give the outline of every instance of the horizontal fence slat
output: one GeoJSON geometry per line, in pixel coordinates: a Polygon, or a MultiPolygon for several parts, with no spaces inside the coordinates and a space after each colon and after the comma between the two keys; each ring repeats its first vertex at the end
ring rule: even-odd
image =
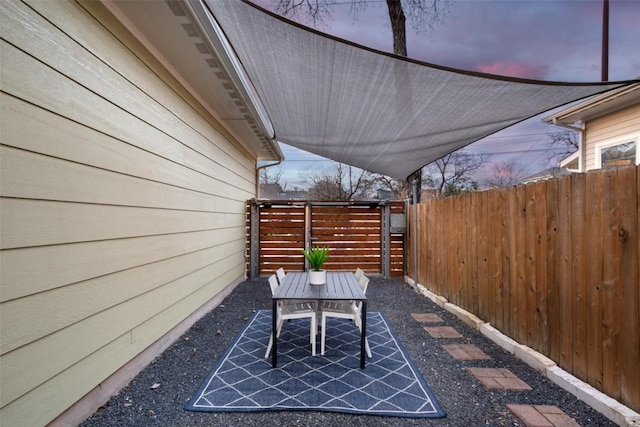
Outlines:
{"type": "MultiPolygon", "coordinates": [[[[349,202],[327,205],[317,202],[264,200],[247,202],[246,224],[247,228],[247,272],[250,268],[251,256],[250,244],[251,240],[251,213],[252,205],[258,207],[259,217],[257,221],[257,238],[259,242],[257,270],[259,274],[271,274],[281,266],[287,271],[302,271],[305,267],[305,262],[302,252],[309,232],[310,241],[313,246],[330,246],[330,258],[325,264],[326,269],[352,271],[359,267],[371,274],[382,274],[382,208],[378,202],[355,203],[349,202]]],[[[389,253],[389,274],[393,276],[403,276],[405,271],[404,260],[404,248],[405,234],[394,233],[388,235],[389,253]]],[[[404,213],[405,203],[401,201],[388,202],[390,212],[396,214],[404,213]]]]}

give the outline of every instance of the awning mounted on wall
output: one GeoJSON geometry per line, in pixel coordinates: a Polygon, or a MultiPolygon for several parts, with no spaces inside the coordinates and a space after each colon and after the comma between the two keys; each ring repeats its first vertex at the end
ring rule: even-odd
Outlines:
{"type": "Polygon", "coordinates": [[[277,140],[306,151],[356,167],[398,178],[405,178],[419,168],[447,154],[521,121],[554,108],[619,86],[629,82],[589,83],[558,83],[510,78],[452,69],[392,55],[370,49],[311,30],[263,10],[243,1],[205,0],[245,68],[261,99],[273,124],[277,140]]]}

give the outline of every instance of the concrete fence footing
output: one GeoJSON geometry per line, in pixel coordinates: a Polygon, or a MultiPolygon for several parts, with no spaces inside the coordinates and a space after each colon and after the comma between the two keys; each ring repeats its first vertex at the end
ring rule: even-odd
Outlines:
{"type": "Polygon", "coordinates": [[[486,337],[505,350],[533,368],[539,371],[557,385],[575,396],[612,421],[621,426],[634,427],[640,427],[640,414],[627,407],[621,403],[596,389],[592,386],[563,370],[551,359],[529,347],[521,344],[504,334],[487,322],[483,321],[476,316],[449,302],[445,298],[430,291],[422,285],[414,282],[411,278],[405,278],[406,282],[412,286],[416,292],[430,299],[436,304],[457,317],[465,323],[478,330],[486,337]]]}

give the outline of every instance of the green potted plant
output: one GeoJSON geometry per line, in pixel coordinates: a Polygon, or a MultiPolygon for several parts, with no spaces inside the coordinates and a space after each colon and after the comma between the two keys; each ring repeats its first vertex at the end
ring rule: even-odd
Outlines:
{"type": "Polygon", "coordinates": [[[329,247],[312,247],[310,249],[302,251],[310,266],[309,277],[309,283],[313,285],[320,285],[326,283],[326,272],[322,268],[329,255],[329,247]]]}

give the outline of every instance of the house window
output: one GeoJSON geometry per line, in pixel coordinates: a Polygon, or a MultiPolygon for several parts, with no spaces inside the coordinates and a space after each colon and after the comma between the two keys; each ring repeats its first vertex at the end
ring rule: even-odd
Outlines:
{"type": "Polygon", "coordinates": [[[600,152],[601,160],[601,168],[608,168],[620,166],[632,165],[636,165],[636,141],[631,141],[624,143],[601,148],[600,152]]]}

